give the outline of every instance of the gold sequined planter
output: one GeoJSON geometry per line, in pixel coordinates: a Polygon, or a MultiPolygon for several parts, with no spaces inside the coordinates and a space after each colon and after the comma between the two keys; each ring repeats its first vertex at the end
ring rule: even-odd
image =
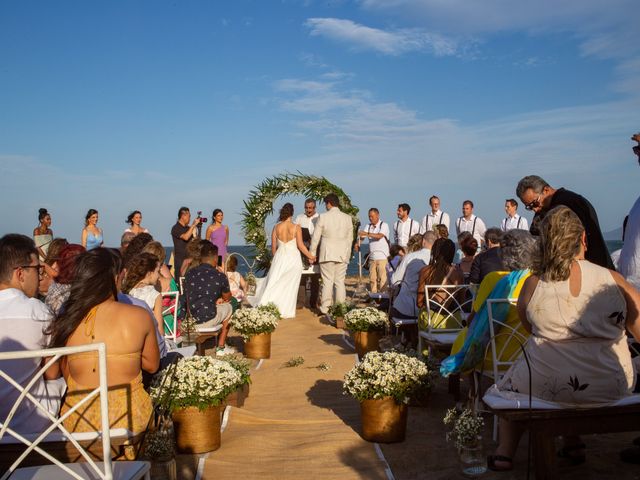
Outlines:
{"type": "Polygon", "coordinates": [[[271,332],[267,333],[263,333],[255,335],[249,338],[249,340],[245,340],[244,345],[244,356],[253,359],[266,359],[270,358],[271,346],[271,332]]]}
{"type": "Polygon", "coordinates": [[[176,443],[178,451],[182,453],[203,453],[216,450],[220,447],[221,441],[221,423],[220,406],[212,406],[202,410],[196,407],[186,407],[175,410],[172,414],[172,418],[176,435],[176,443]]]}
{"type": "Polygon", "coordinates": [[[373,351],[377,351],[379,347],[379,342],[383,335],[383,332],[374,330],[365,332],[359,331],[354,332],[354,336],[355,348],[358,355],[361,360],[367,352],[373,351]]]}
{"type": "Polygon", "coordinates": [[[404,404],[397,404],[393,397],[385,397],[381,399],[362,400],[361,405],[362,436],[365,440],[380,443],[394,443],[404,441],[406,433],[407,417],[408,406],[404,404]]]}

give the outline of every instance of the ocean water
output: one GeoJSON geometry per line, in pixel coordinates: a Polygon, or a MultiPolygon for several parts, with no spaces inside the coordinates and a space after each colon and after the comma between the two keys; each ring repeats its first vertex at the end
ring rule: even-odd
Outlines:
{"type": "MultiPolygon", "coordinates": [[[[244,276],[249,272],[251,263],[255,254],[255,250],[253,246],[229,246],[227,251],[242,255],[246,260],[240,257],[238,259],[238,271],[244,276]]],[[[347,271],[347,275],[352,276],[358,274],[358,253],[355,253],[348,266],[347,271]]],[[[622,248],[623,241],[613,240],[615,241],[605,241],[610,252],[612,252],[621,248],[622,248]]],[[[364,244],[361,249],[361,254],[363,263],[368,251],[368,245],[364,244]]],[[[165,247],[167,254],[167,259],[169,259],[174,247],[165,247]]],[[[362,274],[367,275],[366,271],[362,274]]]]}

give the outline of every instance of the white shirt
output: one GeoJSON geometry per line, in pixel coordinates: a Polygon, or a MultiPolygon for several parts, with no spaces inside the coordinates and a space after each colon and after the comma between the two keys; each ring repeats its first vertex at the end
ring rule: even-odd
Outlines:
{"type": "Polygon", "coordinates": [[[447,227],[448,231],[450,227],[450,219],[448,214],[439,210],[435,213],[431,212],[424,216],[421,222],[421,228],[420,233],[424,233],[429,230],[433,230],[434,225],[443,224],[447,227]]]}
{"type": "Polygon", "coordinates": [[[401,313],[411,317],[417,318],[418,314],[417,299],[417,294],[420,270],[430,262],[426,259],[425,252],[430,258],[430,250],[423,249],[405,256],[402,263],[405,264],[405,272],[402,281],[400,291],[392,306],[401,313]],[[416,255],[412,257],[412,255],[422,252],[421,256],[416,255]]]}
{"type": "Polygon", "coordinates": [[[395,243],[401,246],[406,247],[409,239],[412,235],[420,233],[420,224],[409,217],[405,221],[397,220],[394,224],[394,235],[395,243]]]}
{"type": "Polygon", "coordinates": [[[370,260],[385,260],[389,255],[389,244],[388,240],[389,236],[389,227],[384,221],[379,220],[377,224],[368,224],[363,230],[368,233],[385,235],[381,239],[368,238],[369,244],[370,260]]]}
{"type": "Polygon", "coordinates": [[[486,227],[483,221],[477,216],[472,214],[468,220],[463,217],[459,217],[456,222],[456,231],[458,236],[463,232],[470,232],[476,240],[478,244],[478,249],[484,242],[484,235],[486,231],[486,227]]]}
{"type": "Polygon", "coordinates": [[[629,214],[623,247],[618,262],[618,272],[625,277],[628,281],[634,285],[636,289],[640,289],[640,196],[634,204],[629,214]]]}
{"type": "Polygon", "coordinates": [[[509,216],[505,217],[501,222],[501,230],[504,232],[514,229],[529,230],[527,219],[523,217],[516,213],[513,217],[509,216]]]}
{"type": "MultiPolygon", "coordinates": [[[[45,348],[43,330],[51,319],[51,312],[45,304],[36,299],[27,297],[21,290],[10,288],[0,291],[0,343],[2,351],[39,350],[45,348]]],[[[33,433],[40,432],[51,425],[51,421],[32,402],[25,398],[21,403],[9,426],[20,433],[33,433]]],[[[41,376],[30,391],[38,401],[50,411],[53,415],[57,415],[65,385],[64,380],[46,381],[41,376]]],[[[40,367],[40,359],[20,359],[0,361],[0,368],[18,383],[25,387],[40,367]]],[[[0,378],[0,417],[3,422],[19,395],[18,390],[0,378]]]]}
{"type": "Polygon", "coordinates": [[[317,212],[309,218],[306,214],[299,214],[295,219],[294,223],[300,225],[301,228],[307,228],[312,236],[315,228],[315,225],[319,216],[317,212]]]}
{"type": "Polygon", "coordinates": [[[427,266],[430,261],[430,249],[421,248],[421,249],[415,252],[412,252],[404,256],[393,274],[391,281],[392,284],[395,285],[401,282],[404,278],[407,267],[412,260],[417,258],[422,260],[427,266]]]}

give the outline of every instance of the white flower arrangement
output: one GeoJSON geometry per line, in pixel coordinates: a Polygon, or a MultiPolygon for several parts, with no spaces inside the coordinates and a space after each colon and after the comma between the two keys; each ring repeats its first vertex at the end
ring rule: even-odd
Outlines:
{"type": "Polygon", "coordinates": [[[247,359],[241,354],[230,354],[218,357],[215,357],[219,360],[229,363],[232,367],[236,369],[240,375],[241,379],[241,385],[247,384],[251,383],[250,375],[250,371],[251,361],[247,359]]]}
{"type": "Polygon", "coordinates": [[[446,437],[447,441],[453,441],[455,445],[458,449],[476,442],[484,427],[484,421],[482,417],[475,414],[471,409],[465,409],[461,412],[454,408],[447,410],[443,423],[451,427],[451,431],[447,432],[446,437]]]}
{"type": "Polygon", "coordinates": [[[346,313],[344,317],[345,329],[352,331],[364,331],[380,330],[384,329],[388,322],[386,313],[372,307],[362,308],[354,309],[346,313]]]}
{"type": "Polygon", "coordinates": [[[278,323],[278,319],[272,311],[266,309],[256,308],[243,308],[236,311],[231,318],[231,326],[246,340],[255,335],[263,333],[268,333],[273,332],[276,328],[278,323]]]}
{"type": "Polygon", "coordinates": [[[185,407],[197,407],[201,409],[218,405],[231,393],[243,384],[242,374],[228,362],[215,359],[208,356],[194,356],[182,359],[172,368],[167,368],[161,378],[157,379],[151,389],[151,397],[156,404],[166,406],[171,411],[185,407]],[[165,376],[170,376],[164,381],[165,376]]]}
{"type": "Polygon", "coordinates": [[[359,400],[379,399],[390,396],[394,398],[397,403],[408,403],[413,393],[430,384],[432,377],[426,365],[419,360],[397,352],[368,352],[364,358],[345,374],[342,393],[350,395],[359,400]]]}

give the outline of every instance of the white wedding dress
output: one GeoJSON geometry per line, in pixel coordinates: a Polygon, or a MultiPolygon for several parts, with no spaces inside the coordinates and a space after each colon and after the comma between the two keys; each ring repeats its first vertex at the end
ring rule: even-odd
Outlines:
{"type": "Polygon", "coordinates": [[[248,298],[251,305],[255,306],[273,303],[277,306],[283,318],[291,318],[295,317],[297,297],[303,268],[300,252],[297,247],[295,237],[286,243],[277,238],[277,249],[272,261],[268,274],[265,278],[257,279],[256,296],[248,298]]]}

